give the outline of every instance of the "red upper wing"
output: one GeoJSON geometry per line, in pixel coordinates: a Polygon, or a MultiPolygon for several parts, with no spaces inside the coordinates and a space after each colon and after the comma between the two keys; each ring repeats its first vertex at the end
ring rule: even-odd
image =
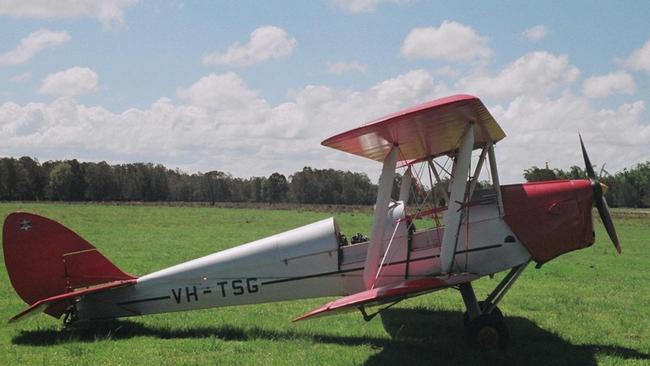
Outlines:
{"type": "Polygon", "coordinates": [[[488,141],[496,142],[504,138],[505,134],[479,98],[469,95],[454,95],[413,107],[365,124],[359,127],[331,137],[322,142],[322,145],[330,147],[374,160],[382,162],[392,146],[399,145],[399,161],[416,160],[432,156],[438,156],[450,153],[458,149],[461,138],[466,130],[468,122],[474,122],[480,127],[475,129],[475,148],[482,146],[488,141]]]}

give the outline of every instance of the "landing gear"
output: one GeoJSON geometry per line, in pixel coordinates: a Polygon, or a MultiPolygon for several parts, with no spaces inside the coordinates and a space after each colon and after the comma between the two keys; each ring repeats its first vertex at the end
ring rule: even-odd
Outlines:
{"type": "Polygon", "coordinates": [[[509,333],[503,317],[500,313],[493,312],[489,314],[487,313],[479,315],[478,317],[468,321],[466,327],[469,343],[474,346],[482,350],[505,349],[508,343],[509,333]]]}
{"type": "MultiPolygon", "coordinates": [[[[486,301],[478,301],[479,308],[481,309],[481,313],[483,314],[492,304],[486,301]]],[[[504,317],[500,309],[496,306],[494,306],[492,311],[491,314],[502,320],[503,320],[504,317]]],[[[469,326],[470,318],[467,311],[463,314],[463,322],[465,327],[469,326]]]]}
{"type": "Polygon", "coordinates": [[[64,329],[68,329],[72,327],[78,320],[78,316],[77,314],[76,307],[73,305],[68,308],[64,314],[63,319],[63,325],[64,329]]]}
{"type": "Polygon", "coordinates": [[[497,305],[507,292],[512,285],[523,271],[528,263],[525,263],[512,269],[488,296],[485,301],[477,301],[474,291],[472,287],[471,283],[465,283],[458,286],[467,309],[464,315],[463,319],[467,332],[469,343],[474,346],[482,350],[506,349],[508,343],[509,337],[508,329],[505,323],[504,317],[497,305]]]}

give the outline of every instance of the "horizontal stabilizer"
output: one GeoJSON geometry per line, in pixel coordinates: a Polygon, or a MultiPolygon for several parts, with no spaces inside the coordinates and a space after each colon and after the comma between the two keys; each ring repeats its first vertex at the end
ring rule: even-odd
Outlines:
{"type": "Polygon", "coordinates": [[[427,278],[409,280],[394,284],[368,290],[357,293],[335,300],[294,319],[294,321],[298,321],[325,315],[332,315],[348,311],[355,310],[363,306],[367,306],[378,305],[391,302],[410,297],[421,295],[430,292],[443,289],[476,280],[479,276],[469,273],[456,274],[427,278]]]}
{"type": "Polygon", "coordinates": [[[81,289],[39,300],[34,303],[26,309],[9,320],[9,323],[13,323],[39,313],[42,312],[46,312],[51,315],[58,318],[62,315],[73,302],[77,298],[91,293],[98,292],[114,288],[136,284],[137,279],[130,279],[128,280],[123,280],[115,281],[87,288],[81,289]]]}

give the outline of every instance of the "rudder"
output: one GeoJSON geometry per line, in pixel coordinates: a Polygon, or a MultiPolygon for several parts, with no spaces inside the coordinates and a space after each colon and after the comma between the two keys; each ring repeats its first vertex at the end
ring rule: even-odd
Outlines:
{"type": "MultiPolygon", "coordinates": [[[[10,214],[5,220],[3,228],[3,246],[5,263],[12,285],[20,297],[31,306],[40,300],[71,292],[76,289],[103,284],[114,281],[129,281],[137,278],[122,271],[101,254],[96,248],[71,230],[54,221],[38,215],[18,212],[10,214]]],[[[47,313],[57,317],[61,315],[58,311],[46,311],[47,313]]]]}

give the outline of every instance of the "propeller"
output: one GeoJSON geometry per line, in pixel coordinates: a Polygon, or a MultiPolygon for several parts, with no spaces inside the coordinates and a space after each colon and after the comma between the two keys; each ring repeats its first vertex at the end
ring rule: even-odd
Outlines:
{"type": "Polygon", "coordinates": [[[607,189],[607,186],[602,183],[600,183],[594,172],[593,167],[590,161],[580,134],[579,136],[583,156],[585,164],[587,175],[591,183],[594,195],[594,201],[601,219],[612,242],[618,253],[621,254],[621,249],[620,244],[611,216],[609,212],[609,208],[604,195],[603,188],[607,189]]]}

